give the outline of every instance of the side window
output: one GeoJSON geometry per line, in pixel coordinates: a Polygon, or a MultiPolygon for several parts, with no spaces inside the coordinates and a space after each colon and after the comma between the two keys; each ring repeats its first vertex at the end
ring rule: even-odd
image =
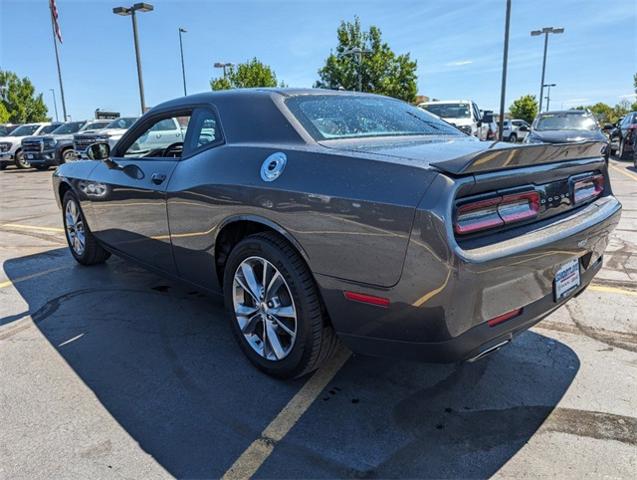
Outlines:
{"type": "Polygon", "coordinates": [[[124,157],[143,158],[156,158],[161,157],[176,158],[181,157],[186,130],[190,119],[190,113],[177,116],[158,118],[131,142],[124,154],[124,157]]]}
{"type": "Polygon", "coordinates": [[[213,111],[205,108],[198,108],[193,114],[193,118],[190,124],[188,152],[195,151],[210,145],[219,144],[222,139],[221,132],[217,117],[213,111]]]}

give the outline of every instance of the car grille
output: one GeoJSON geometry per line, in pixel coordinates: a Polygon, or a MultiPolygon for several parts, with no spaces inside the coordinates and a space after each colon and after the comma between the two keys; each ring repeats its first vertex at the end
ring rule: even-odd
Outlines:
{"type": "Polygon", "coordinates": [[[42,152],[43,148],[43,142],[40,140],[24,140],[22,143],[22,148],[24,152],[31,153],[37,153],[42,152]]]}
{"type": "Polygon", "coordinates": [[[74,136],[74,146],[75,150],[80,151],[84,151],[88,146],[101,140],[100,137],[93,135],[74,136]]]}

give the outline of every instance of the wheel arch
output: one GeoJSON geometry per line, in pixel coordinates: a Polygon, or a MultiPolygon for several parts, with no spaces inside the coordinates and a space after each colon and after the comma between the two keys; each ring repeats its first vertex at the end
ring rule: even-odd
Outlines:
{"type": "Polygon", "coordinates": [[[244,238],[255,233],[271,231],[282,238],[294,248],[296,252],[300,255],[313,276],[308,256],[302,246],[295,237],[282,226],[266,218],[256,215],[236,215],[225,219],[218,225],[218,232],[215,238],[215,264],[220,286],[223,282],[223,273],[226,261],[233,248],[244,238]]]}

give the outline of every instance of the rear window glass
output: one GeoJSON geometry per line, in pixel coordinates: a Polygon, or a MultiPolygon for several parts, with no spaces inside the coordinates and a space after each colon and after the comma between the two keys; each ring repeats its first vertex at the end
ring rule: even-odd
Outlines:
{"type": "Polygon", "coordinates": [[[461,135],[456,129],[426,112],[401,101],[382,97],[350,95],[306,95],[293,97],[285,101],[288,107],[312,136],[318,140],[370,137],[428,135],[461,135]]]}

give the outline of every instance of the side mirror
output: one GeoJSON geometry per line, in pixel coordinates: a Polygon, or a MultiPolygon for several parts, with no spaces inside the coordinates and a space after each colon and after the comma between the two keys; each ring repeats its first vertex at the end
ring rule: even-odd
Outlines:
{"type": "Polygon", "coordinates": [[[608,123],[602,127],[602,130],[607,131],[611,130],[616,127],[612,124],[608,123]]]}
{"type": "Polygon", "coordinates": [[[482,122],[483,124],[482,120],[478,120],[477,125],[478,128],[482,127],[482,122]]]}
{"type": "Polygon", "coordinates": [[[529,132],[529,128],[527,126],[523,125],[519,127],[519,131],[525,132],[529,132]]]}
{"type": "Polygon", "coordinates": [[[108,143],[104,142],[98,142],[91,145],[87,147],[86,152],[87,157],[92,160],[104,160],[110,157],[110,147],[108,143]]]}

